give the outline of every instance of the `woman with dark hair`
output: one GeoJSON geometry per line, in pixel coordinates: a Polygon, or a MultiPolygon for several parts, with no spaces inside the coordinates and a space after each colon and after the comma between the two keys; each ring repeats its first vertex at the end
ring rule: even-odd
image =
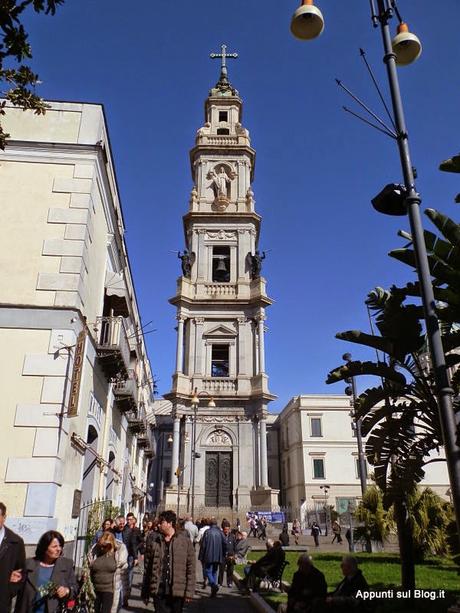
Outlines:
{"type": "Polygon", "coordinates": [[[94,546],[99,540],[103,534],[104,532],[113,530],[112,529],[113,521],[111,518],[106,518],[102,523],[101,528],[98,529],[95,534],[92,542],[92,546],[94,546]]]}
{"type": "Polygon", "coordinates": [[[64,544],[64,537],[58,532],[52,530],[44,533],[40,538],[36,548],[35,557],[27,559],[25,565],[24,582],[18,596],[15,608],[15,613],[56,613],[61,603],[73,598],[77,591],[77,583],[73,569],[73,561],[62,556],[64,544]]]}

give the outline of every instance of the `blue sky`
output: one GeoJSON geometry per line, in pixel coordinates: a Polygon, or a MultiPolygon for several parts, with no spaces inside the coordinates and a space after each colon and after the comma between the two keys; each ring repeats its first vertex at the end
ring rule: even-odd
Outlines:
{"type": "MultiPolygon", "coordinates": [[[[249,130],[257,155],[254,189],[257,209],[263,218],[260,248],[271,251],[263,264],[269,292],[276,302],[268,311],[267,365],[272,391],[280,397],[271,407],[279,411],[293,395],[304,393],[342,393],[343,385],[325,386],[326,373],[340,362],[343,353],[349,349],[356,358],[367,354],[334,338],[335,332],[353,328],[369,329],[363,301],[370,288],[409,281],[413,272],[385,255],[401,243],[395,232],[408,226],[406,218],[393,219],[375,213],[369,201],[387,183],[402,180],[395,143],[341,111],[342,104],[353,105],[334,83],[337,76],[377,111],[382,111],[358,52],[363,46],[382,86],[387,92],[380,35],[371,25],[367,0],[344,2],[322,0],[320,6],[327,24],[321,38],[309,43],[296,41],[290,34],[289,22],[298,0],[193,0],[147,0],[130,4],[119,0],[68,0],[54,17],[32,16],[27,20],[34,54],[33,65],[43,81],[39,94],[50,99],[101,102],[105,105],[127,230],[126,238],[143,322],[153,321],[155,332],[146,336],[160,394],[169,390],[175,351],[175,309],[166,301],[173,295],[180,265],[172,251],[183,248],[182,219],[192,184],[188,160],[196,129],[203,124],[203,101],[218,78],[219,64],[208,57],[224,43],[241,57],[230,62],[229,76],[245,102],[243,123],[249,130]]],[[[423,54],[416,63],[399,71],[413,158],[419,177],[417,184],[425,207],[435,207],[458,219],[454,197],[460,190],[460,177],[438,172],[438,162],[459,151],[460,7],[457,0],[446,0],[436,4],[414,0],[400,0],[399,7],[403,17],[423,41],[423,54]]]]}

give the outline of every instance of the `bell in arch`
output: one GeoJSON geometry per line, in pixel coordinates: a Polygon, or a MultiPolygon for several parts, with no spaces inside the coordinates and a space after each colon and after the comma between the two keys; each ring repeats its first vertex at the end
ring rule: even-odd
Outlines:
{"type": "Polygon", "coordinates": [[[220,256],[222,257],[219,257],[217,265],[215,271],[217,280],[221,281],[225,281],[228,275],[228,272],[226,264],[226,257],[224,256],[220,256]]]}

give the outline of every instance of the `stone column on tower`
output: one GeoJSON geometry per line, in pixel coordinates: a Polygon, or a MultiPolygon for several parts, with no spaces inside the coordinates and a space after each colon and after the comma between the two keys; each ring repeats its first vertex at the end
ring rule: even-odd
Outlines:
{"type": "Polygon", "coordinates": [[[177,413],[173,417],[173,439],[172,450],[171,483],[172,486],[177,487],[178,483],[177,469],[179,468],[180,456],[180,419],[177,413]]]}
{"type": "Polygon", "coordinates": [[[181,315],[177,315],[178,325],[177,343],[176,356],[176,373],[183,373],[183,354],[184,332],[184,326],[185,318],[181,315]]]}
{"type": "Polygon", "coordinates": [[[263,314],[258,317],[258,328],[259,350],[259,373],[265,373],[265,344],[264,340],[265,328],[265,317],[263,314]]]}
{"type": "Polygon", "coordinates": [[[262,415],[259,421],[259,435],[260,441],[259,445],[260,453],[260,470],[261,488],[268,488],[268,472],[267,449],[267,437],[266,420],[266,416],[262,415]]]}

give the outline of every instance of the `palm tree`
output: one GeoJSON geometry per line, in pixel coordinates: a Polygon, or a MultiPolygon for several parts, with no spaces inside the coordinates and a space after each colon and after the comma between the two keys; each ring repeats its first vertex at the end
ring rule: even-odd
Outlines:
{"type": "Polygon", "coordinates": [[[423,489],[418,488],[409,498],[409,506],[414,544],[415,557],[417,562],[421,561],[429,554],[433,555],[446,556],[449,552],[447,531],[453,515],[451,505],[429,488],[423,489]]]}
{"type": "Polygon", "coordinates": [[[390,513],[383,507],[383,497],[381,491],[376,485],[368,487],[353,516],[364,525],[358,526],[355,530],[357,540],[367,541],[369,539],[383,546],[385,542],[388,538],[394,527],[394,522],[390,513]]]}
{"type": "MultiPolygon", "coordinates": [[[[411,589],[415,581],[413,558],[412,525],[409,508],[409,500],[424,475],[424,466],[431,462],[442,461],[438,454],[443,441],[433,378],[427,353],[426,342],[422,326],[423,312],[420,304],[409,303],[407,299],[420,297],[419,283],[408,283],[405,287],[377,288],[369,294],[366,302],[374,317],[380,335],[368,334],[355,330],[336,334],[339,339],[360,344],[376,350],[378,360],[363,362],[357,361],[342,365],[329,373],[327,383],[332,383],[360,375],[373,375],[380,378],[380,385],[366,389],[358,398],[356,404],[357,416],[363,418],[363,434],[369,436],[366,446],[367,459],[374,467],[376,483],[383,491],[385,508],[394,505],[394,515],[398,527],[402,564],[403,586],[411,589]]],[[[425,237],[447,364],[452,370],[452,384],[455,398],[454,409],[457,413],[460,408],[460,372],[457,368],[460,360],[460,225],[432,208],[424,212],[440,232],[442,237],[425,230],[425,237]]],[[[415,268],[415,258],[409,233],[400,232],[401,236],[410,241],[404,248],[391,251],[391,256],[415,268]]]]}

